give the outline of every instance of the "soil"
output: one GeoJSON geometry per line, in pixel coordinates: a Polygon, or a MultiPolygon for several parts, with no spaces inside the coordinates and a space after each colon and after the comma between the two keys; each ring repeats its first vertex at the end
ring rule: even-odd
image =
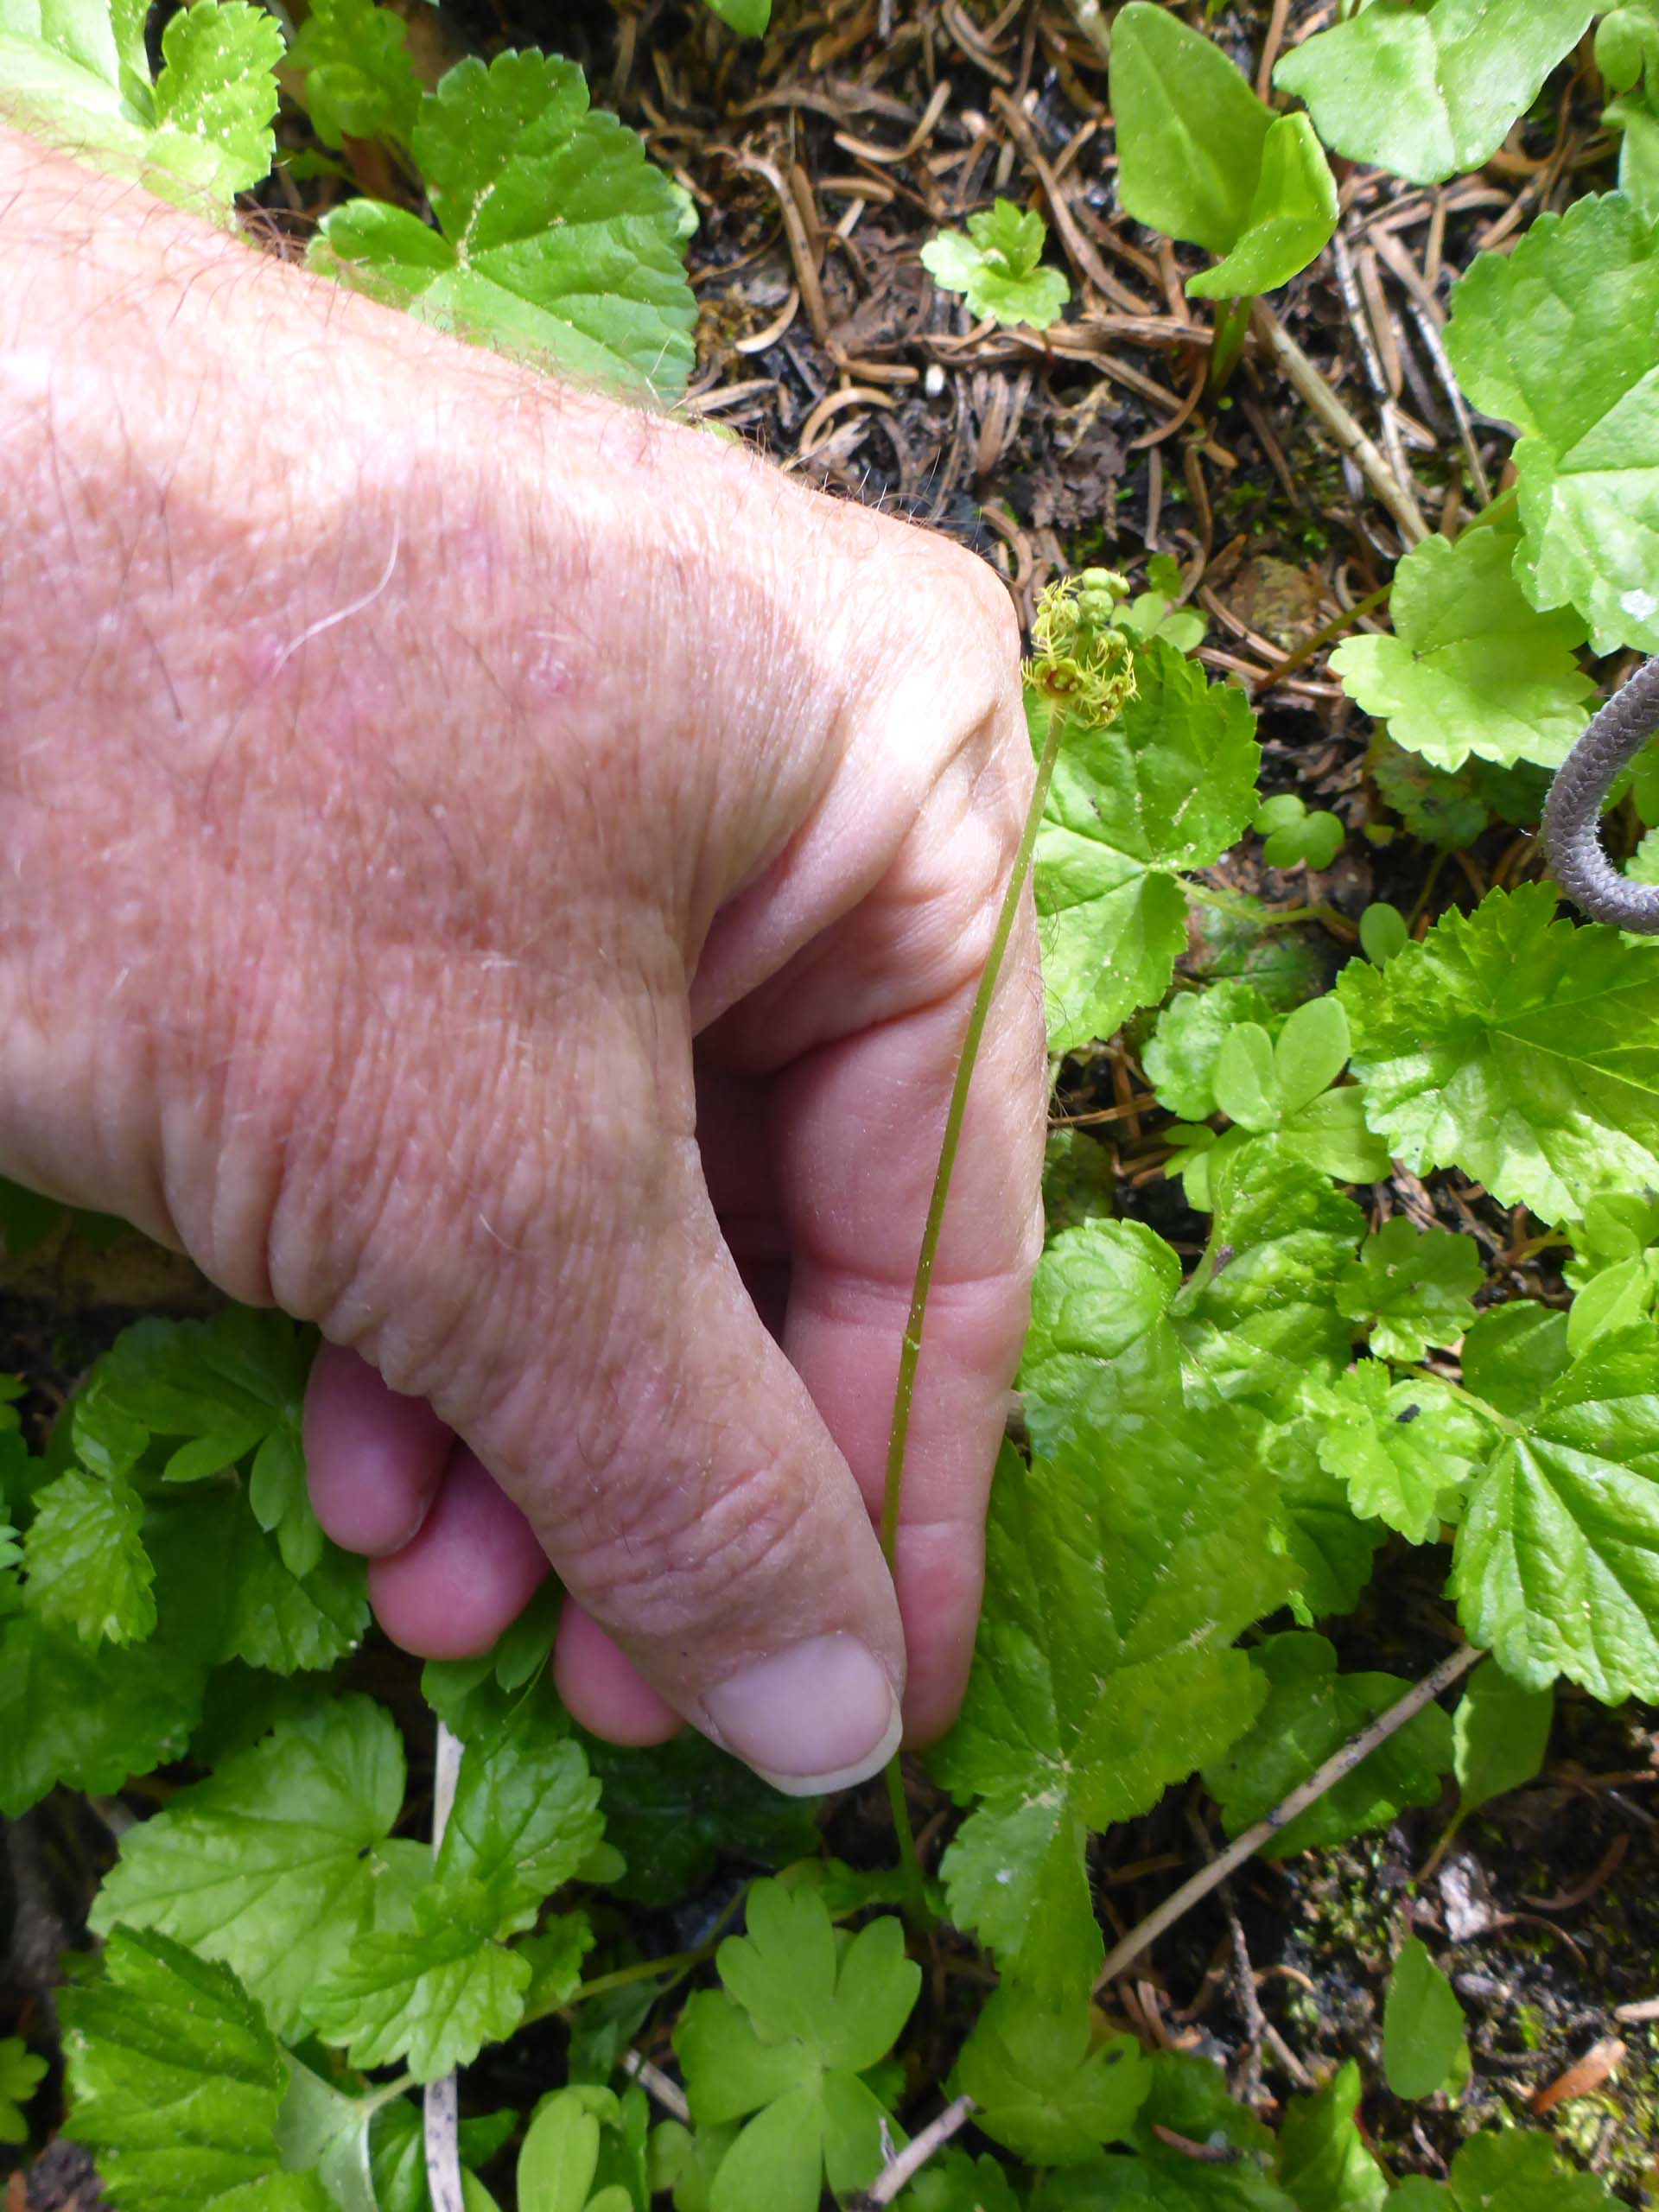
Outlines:
{"type": "MultiPolygon", "coordinates": [[[[1119,214],[1103,57],[1085,30],[1093,0],[782,0],[766,40],[741,44],[702,10],[659,1],[552,9],[524,0],[408,0],[411,36],[433,76],[463,50],[535,43],[571,54],[696,200],[700,223],[689,255],[701,313],[690,414],[754,442],[807,480],[952,534],[997,566],[1026,619],[1047,579],[1096,560],[1142,577],[1153,555],[1172,555],[1209,632],[1199,658],[1248,690],[1260,711],[1264,785],[1338,812],[1349,835],[1336,865],[1319,876],[1265,868],[1255,846],[1215,880],[1300,918],[1255,932],[1203,911],[1184,968],[1194,977],[1241,972],[1304,995],[1351,953],[1363,907],[1386,897],[1414,919],[1540,872],[1528,795],[1448,779],[1432,790],[1350,704],[1307,640],[1387,581],[1402,542],[1390,516],[1256,344],[1221,402],[1205,397],[1210,320],[1180,290],[1195,260],[1119,214]],[[1074,285],[1068,320],[1046,335],[981,327],[922,270],[919,245],[999,193],[1043,209],[1074,285]],[[1456,809],[1484,830],[1450,854],[1415,834],[1456,809]]],[[[1364,2068],[1363,2123],[1394,2173],[1440,2176],[1465,2133],[1507,2120],[1551,2127],[1631,2206],[1658,2185],[1659,2021],[1618,2017],[1659,1992],[1659,1714],[1634,1706],[1611,1712],[1564,1693],[1544,1775],[1476,1818],[1426,1876],[1451,1803],[1339,1850],[1249,1867],[1179,1924],[1111,1991],[1109,2013],[1153,2044],[1209,2053],[1267,2115],[1345,2057],[1364,2068]],[[1467,2011],[1476,2065],[1465,2099],[1401,2105],[1382,2087],[1381,1997],[1393,1943],[1406,1926],[1427,1929],[1467,2011]]],[[[1274,304],[1325,381],[1408,475],[1427,526],[1444,527],[1505,482],[1508,436],[1477,421],[1465,447],[1430,344],[1452,275],[1545,209],[1611,183],[1615,152],[1581,57],[1484,172],[1429,192],[1341,164],[1348,270],[1326,255],[1274,304]]],[[[0,1365],[27,1374],[31,1419],[48,1420],[86,1361],[133,1307],[200,1301],[194,1280],[121,1243],[101,1255],[54,1247],[0,1282],[0,1365]]],[[[10,1827],[0,1870],[0,2027],[46,2044],[57,1946],[85,1941],[83,1916],[111,1843],[98,1810],[62,1796],[10,1827]]],[[[1191,1252],[1204,1232],[1164,1173],[1170,1118],[1149,1097],[1131,1032],[1066,1065],[1054,1110],[1079,1132],[1086,1177],[1191,1252]]],[[[1455,1641],[1439,1553],[1386,1555],[1357,1614],[1329,1625],[1344,1664],[1417,1677],[1455,1641]]],[[[1092,1871],[1103,1924],[1129,1927],[1215,1848],[1197,1789],[1098,1840],[1092,1871]]],[[[1398,1176],[1375,1205],[1475,1234],[1492,1262],[1491,1296],[1565,1298],[1535,1224],[1453,1176],[1398,1176]]],[[[532,2097],[562,2063],[564,2030],[549,2023],[468,2077],[480,2107],[532,2097]]],[[[1268,38],[1294,42],[1318,4],[1211,7],[1211,28],[1251,74],[1268,38]]],[[[5,2212],[99,2202],[85,2160],[59,2143],[5,2194],[5,2212]]],[[[890,1860],[886,1807],[877,1789],[841,1802],[827,1823],[832,1849],[856,1866],[890,1860]]],[[[730,1875],[677,1911],[634,1917],[642,1956],[700,1942],[732,1897],[730,1875]]],[[[263,196],[275,242],[302,238],[331,188],[277,179],[263,196]]],[[[940,2047],[911,2054],[917,2088],[944,2078],[957,2036],[948,2005],[934,2012],[940,2047]]],[[[917,1771],[912,1804],[935,1849],[949,1807],[917,1771]]],[[[983,1966],[942,1951],[939,1986],[976,1986],[983,1966]]],[[[376,1690],[400,1703],[413,1686],[382,1653],[376,1690]]],[[[640,2046],[664,2056],[663,2031],[645,2024],[640,2046]]]]}

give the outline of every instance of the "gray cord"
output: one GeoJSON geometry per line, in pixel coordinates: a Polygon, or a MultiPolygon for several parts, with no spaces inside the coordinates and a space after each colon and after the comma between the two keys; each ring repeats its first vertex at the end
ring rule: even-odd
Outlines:
{"type": "Polygon", "coordinates": [[[1600,845],[1600,814],[1618,775],[1659,731],[1659,656],[1653,658],[1595,715],[1553,779],[1543,814],[1542,834],[1552,871],[1567,896],[1592,918],[1634,932],[1659,936],[1659,887],[1633,883],[1612,867],[1600,845]]]}

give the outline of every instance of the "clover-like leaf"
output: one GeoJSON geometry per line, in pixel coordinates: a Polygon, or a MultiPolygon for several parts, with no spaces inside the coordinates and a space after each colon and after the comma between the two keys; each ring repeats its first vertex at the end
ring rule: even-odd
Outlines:
{"type": "Polygon", "coordinates": [[[698,2128],[745,2121],[716,2171],[709,2198],[709,2212],[817,2212],[826,2177],[836,2195],[867,2183],[883,2162],[883,2139],[893,2125],[862,2075],[886,2056],[910,2015],[920,1987],[920,1969],[905,1956],[902,1929],[892,1916],[868,1923],[839,1957],[829,1912],[817,1893],[763,1881],[748,1893],[747,1936],[726,1939],[716,1957],[724,1991],[699,1993],[689,2001],[673,2037],[698,2128]]]}
{"type": "Polygon", "coordinates": [[[0,2145],[22,2144],[28,2139],[28,2123],[23,2110],[48,2070],[48,2061],[30,2051],[21,2037],[0,2037],[0,2145]]]}
{"type": "Polygon", "coordinates": [[[312,264],[405,307],[425,320],[492,341],[610,386],[676,398],[690,372],[696,309],[682,264],[681,207],[670,181],[647,160],[640,139],[610,114],[588,109],[587,85],[576,65],[530,49],[459,62],[420,103],[410,143],[439,226],[435,232],[408,210],[370,200],[350,200],[327,217],[311,254],[312,264]]]}
{"type": "Polygon", "coordinates": [[[1547,75],[1580,39],[1596,11],[1595,0],[1428,0],[1409,10],[1389,4],[1371,7],[1287,53],[1274,71],[1274,86],[1306,101],[1324,143],[1352,160],[1382,167],[1415,183],[1433,183],[1485,162],[1536,99],[1547,75]]]}
{"type": "Polygon", "coordinates": [[[1605,655],[1622,644],[1659,651],[1659,384],[1647,334],[1659,315],[1659,225],[1621,194],[1579,200],[1562,215],[1541,215],[1510,255],[1482,254],[1456,289],[1446,344],[1464,388],[1476,407],[1514,423],[1522,434],[1515,452],[1522,537],[1515,573],[1529,603],[1542,612],[1571,605],[1590,624],[1595,651],[1605,655]]]}
{"type": "Polygon", "coordinates": [[[1065,732],[1037,846],[1036,895],[1043,944],[1052,1049],[1062,1052],[1112,1033],[1128,1014],[1162,997],[1185,941],[1185,900],[1179,874],[1213,865],[1250,819],[1259,757],[1251,711],[1236,688],[1210,684],[1203,670],[1158,639],[1135,652],[1138,691],[1111,725],[1065,732]]]}
{"type": "Polygon", "coordinates": [[[1252,1022],[1270,1032],[1274,1025],[1273,1011],[1262,994],[1246,982],[1230,979],[1198,992],[1181,992],[1165,1007],[1141,1052],[1142,1065],[1160,1103],[1192,1123],[1206,1120],[1217,1110],[1214,1085],[1216,1065],[1226,1033],[1241,1022],[1252,1022]]]}
{"type": "Polygon", "coordinates": [[[1353,1070],[1362,1081],[1367,1121],[1416,1173],[1453,1164],[1485,1185],[1500,1205],[1529,1205],[1547,1221],[1577,1218],[1597,1196],[1659,1185],[1659,1007],[1649,950],[1624,944],[1615,930],[1557,920],[1553,891],[1539,884],[1491,893],[1472,914],[1447,913],[1421,942],[1407,946],[1381,971],[1356,961],[1342,971],[1338,988],[1355,1033],[1353,1070]]]}
{"type": "Polygon", "coordinates": [[[1268,867],[1283,869],[1304,864],[1315,870],[1328,868],[1344,842],[1345,834],[1340,818],[1328,810],[1309,810],[1298,795],[1282,792],[1262,802],[1256,810],[1254,825],[1264,838],[1263,858],[1268,867]]]}
{"type": "Polygon", "coordinates": [[[1514,575],[1520,538],[1497,527],[1466,530],[1454,544],[1432,535],[1406,555],[1395,572],[1390,606],[1394,635],[1348,638],[1331,655],[1345,690],[1367,713],[1386,720],[1392,740],[1442,769],[1459,768],[1471,753],[1509,766],[1520,760],[1558,767],[1585,726],[1595,686],[1579,667],[1574,651],[1586,637],[1586,625],[1569,608],[1542,616],[1529,603],[1514,575]]]}
{"type": "Polygon", "coordinates": [[[999,197],[992,209],[970,214],[966,232],[944,232],[926,242],[920,251],[923,264],[944,289],[963,294],[976,317],[991,317],[1001,326],[1024,324],[1042,330],[1057,320],[1070,296],[1070,284],[1062,272],[1040,264],[1046,232],[1041,216],[999,197]]]}

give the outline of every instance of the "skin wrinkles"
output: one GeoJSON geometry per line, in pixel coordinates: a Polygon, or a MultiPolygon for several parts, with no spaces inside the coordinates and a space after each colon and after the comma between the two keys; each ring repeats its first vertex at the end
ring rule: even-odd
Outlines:
{"type": "Polygon", "coordinates": [[[1,556],[0,653],[33,671],[0,721],[0,771],[38,908],[0,934],[0,1013],[33,989],[48,1021],[36,1036],[0,1021],[0,1173],[48,1164],[67,1194],[159,1226],[233,1293],[317,1319],[339,1351],[307,1442],[319,1514],[385,1549],[372,1586],[391,1630],[416,1649],[455,1648],[451,1584],[467,1591],[464,1634],[486,1642],[544,1571],[531,1528],[572,1590],[556,1673],[579,1718],[633,1738],[691,1718],[748,1662],[824,1633],[861,1639],[925,1737],[947,1721],[971,1637],[983,1501],[1020,1327],[1040,1148],[1044,1073],[1029,925],[986,1044],[925,1360],[896,1599],[866,1504],[945,1096],[1030,769],[1002,587],[954,548],[814,493],[699,433],[556,387],[95,181],[52,199],[53,164],[0,136],[0,191],[22,160],[35,197],[0,232],[0,365],[16,346],[54,355],[50,418],[34,408],[6,461],[41,529],[1,556]],[[757,1259],[779,1345],[742,1287],[757,1259]],[[438,1418],[397,1413],[374,1370],[438,1418]]]}

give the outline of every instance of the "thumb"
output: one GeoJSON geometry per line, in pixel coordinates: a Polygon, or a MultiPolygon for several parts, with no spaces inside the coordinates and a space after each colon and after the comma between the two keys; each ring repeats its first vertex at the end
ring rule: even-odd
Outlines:
{"type": "Polygon", "coordinates": [[[464,1428],[480,1458],[523,1510],[571,1593],[678,1713],[783,1791],[809,1795],[850,1785],[878,1771],[899,1745],[906,1660],[895,1593],[858,1486],[802,1383],[750,1305],[694,1165],[666,1224],[659,1218],[623,1240],[635,1279],[604,1302],[603,1340],[537,1357],[501,1412],[464,1428]]]}

